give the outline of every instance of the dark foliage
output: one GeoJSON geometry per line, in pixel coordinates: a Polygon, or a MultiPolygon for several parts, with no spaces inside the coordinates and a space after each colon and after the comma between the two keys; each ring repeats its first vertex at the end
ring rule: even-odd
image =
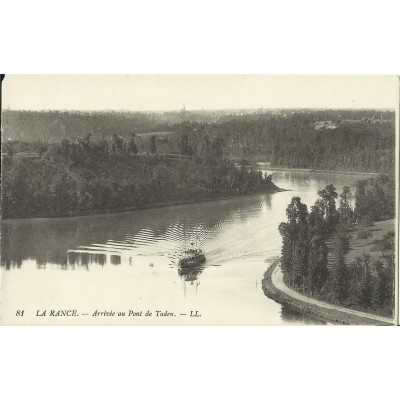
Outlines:
{"type": "Polygon", "coordinates": [[[170,127],[174,132],[185,133],[189,135],[189,141],[195,153],[201,145],[202,137],[207,134],[211,140],[216,137],[222,137],[226,143],[225,154],[232,158],[245,158],[250,160],[270,162],[272,166],[296,168],[385,172],[394,171],[395,161],[395,133],[394,114],[390,112],[381,113],[378,118],[375,112],[347,111],[339,111],[323,112],[315,111],[246,116],[237,117],[210,124],[191,123],[187,122],[170,127]],[[327,121],[326,117],[334,123],[335,129],[326,128],[316,129],[317,121],[327,121]]]}
{"type": "Polygon", "coordinates": [[[355,199],[355,214],[356,220],[366,226],[371,226],[373,221],[378,221],[395,217],[395,183],[393,177],[382,175],[378,177],[360,181],[357,184],[355,199]]]}
{"type": "Polygon", "coordinates": [[[384,112],[369,110],[288,110],[279,112],[253,112],[238,116],[238,113],[206,112],[199,114],[188,112],[173,113],[89,112],[63,112],[3,111],[3,123],[5,136],[12,140],[31,141],[60,142],[64,137],[73,140],[91,134],[94,140],[105,138],[109,139],[115,134],[127,140],[133,134],[137,134],[137,145],[140,153],[144,145],[146,133],[169,133],[160,140],[157,134],[157,153],[172,152],[184,154],[201,154],[204,149],[204,140],[207,135],[210,142],[218,139],[224,142],[224,153],[227,158],[244,159],[270,162],[272,166],[298,168],[385,172],[394,171],[395,161],[395,134],[394,113],[389,111],[384,112]]]}
{"type": "MultiPolygon", "coordinates": [[[[288,221],[280,224],[279,229],[282,236],[282,249],[281,264],[287,283],[298,290],[338,304],[368,311],[373,311],[386,315],[393,315],[394,305],[394,235],[391,231],[387,233],[376,244],[385,258],[385,263],[378,261],[372,262],[369,254],[364,254],[349,265],[345,259],[349,249],[349,231],[353,228],[354,216],[351,203],[352,195],[349,187],[344,187],[340,197],[340,208],[336,211],[336,188],[331,184],[324,189],[318,192],[320,196],[308,215],[307,208],[297,196],[293,198],[287,209],[288,221]],[[327,242],[331,242],[331,253],[332,261],[329,268],[327,242]]],[[[394,214],[394,181],[385,176],[358,183],[355,204],[355,213],[358,223],[370,226],[379,218],[393,218],[394,214]]],[[[360,238],[367,240],[371,235],[370,230],[362,230],[359,234],[360,238]]]]}
{"type": "Polygon", "coordinates": [[[151,139],[150,148],[152,154],[136,155],[137,151],[134,135],[127,143],[121,136],[113,135],[111,141],[103,140],[91,141],[91,134],[74,141],[65,139],[59,144],[7,142],[3,163],[3,218],[16,218],[83,214],[92,212],[142,208],[170,203],[210,199],[220,196],[269,192],[279,190],[272,181],[272,175],[265,176],[245,161],[239,167],[223,158],[223,141],[216,140],[208,144],[210,148],[203,157],[191,157],[179,158],[156,154],[156,141],[151,139]]]}

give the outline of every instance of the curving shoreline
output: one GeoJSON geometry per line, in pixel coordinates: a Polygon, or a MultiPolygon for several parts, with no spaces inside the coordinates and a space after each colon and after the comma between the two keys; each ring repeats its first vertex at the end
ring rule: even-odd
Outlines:
{"type": "Polygon", "coordinates": [[[343,325],[395,325],[394,321],[388,318],[381,317],[348,309],[313,299],[296,292],[285,285],[282,281],[278,288],[275,276],[280,269],[279,260],[274,261],[265,273],[262,282],[262,287],[265,295],[275,301],[301,312],[306,313],[322,321],[343,325]]]}
{"type": "Polygon", "coordinates": [[[196,204],[225,200],[230,200],[236,198],[253,196],[267,194],[273,194],[281,192],[290,191],[290,190],[277,187],[276,189],[269,191],[262,191],[258,192],[229,195],[212,197],[208,197],[188,199],[167,201],[160,203],[155,203],[146,205],[139,207],[131,207],[99,210],[99,209],[88,210],[70,211],[54,214],[39,214],[32,216],[16,218],[1,218],[2,222],[8,222],[29,220],[52,219],[56,220],[57,219],[74,218],[91,217],[127,213],[135,211],[140,211],[187,205],[196,204]]]}
{"type": "Polygon", "coordinates": [[[262,165],[262,163],[257,163],[260,164],[265,170],[270,171],[284,171],[305,172],[309,172],[326,173],[335,174],[358,175],[364,175],[373,177],[375,176],[384,175],[388,173],[380,172],[373,172],[357,171],[335,170],[320,169],[304,168],[277,167],[267,167],[262,165]]]}

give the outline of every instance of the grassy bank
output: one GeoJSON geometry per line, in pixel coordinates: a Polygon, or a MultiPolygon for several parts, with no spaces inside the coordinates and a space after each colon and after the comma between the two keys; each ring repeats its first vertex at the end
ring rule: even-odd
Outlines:
{"type": "Polygon", "coordinates": [[[395,220],[392,219],[376,222],[370,227],[365,227],[358,225],[351,231],[349,245],[350,249],[347,255],[347,261],[349,264],[364,253],[370,254],[372,261],[376,260],[384,262],[385,251],[382,253],[379,248],[378,244],[386,233],[395,231],[395,220]],[[372,235],[366,239],[360,239],[359,235],[363,231],[367,231],[372,235]]]}

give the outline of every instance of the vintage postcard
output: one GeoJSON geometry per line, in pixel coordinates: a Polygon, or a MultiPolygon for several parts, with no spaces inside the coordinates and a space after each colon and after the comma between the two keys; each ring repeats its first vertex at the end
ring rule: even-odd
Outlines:
{"type": "Polygon", "coordinates": [[[1,282],[0,325],[292,325],[317,324],[398,325],[398,187],[399,79],[395,76],[281,76],[235,75],[2,75],[1,118],[1,282]]]}

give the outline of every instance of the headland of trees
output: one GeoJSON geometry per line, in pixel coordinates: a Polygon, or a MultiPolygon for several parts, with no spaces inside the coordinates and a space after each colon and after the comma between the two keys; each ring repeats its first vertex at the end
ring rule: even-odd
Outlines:
{"type": "Polygon", "coordinates": [[[186,135],[181,135],[179,143],[180,152],[176,154],[158,154],[156,136],[151,134],[147,153],[138,154],[135,135],[127,141],[115,134],[111,139],[92,140],[90,135],[76,140],[63,139],[61,143],[28,142],[10,141],[3,148],[3,184],[2,215],[3,219],[12,218],[49,217],[81,215],[148,208],[172,204],[179,204],[211,200],[233,196],[275,192],[281,190],[272,182],[272,175],[265,175],[248,161],[235,162],[223,158],[223,141],[218,139],[211,141],[206,135],[202,148],[197,154],[193,154],[186,135]]]}

